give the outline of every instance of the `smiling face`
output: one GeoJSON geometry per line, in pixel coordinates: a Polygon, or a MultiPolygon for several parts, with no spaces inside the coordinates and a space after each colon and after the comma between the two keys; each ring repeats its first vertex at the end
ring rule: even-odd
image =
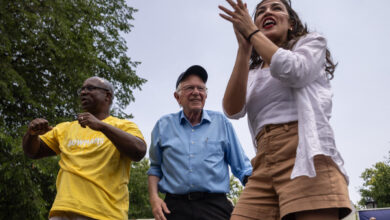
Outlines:
{"type": "Polygon", "coordinates": [[[289,17],[290,17],[287,9],[285,5],[279,0],[265,0],[258,5],[256,10],[255,17],[255,23],[259,30],[273,42],[277,45],[281,46],[280,45],[287,41],[288,30],[292,28],[292,23],[289,17]]]}
{"type": "Polygon", "coordinates": [[[202,110],[204,106],[207,97],[207,93],[205,84],[199,76],[195,75],[189,75],[180,83],[178,89],[174,95],[177,101],[183,108],[184,112],[187,116],[194,112],[198,112],[202,110]]]}

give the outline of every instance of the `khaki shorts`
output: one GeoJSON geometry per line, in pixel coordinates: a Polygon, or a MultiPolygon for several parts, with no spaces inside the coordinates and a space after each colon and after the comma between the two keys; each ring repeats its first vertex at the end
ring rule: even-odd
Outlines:
{"type": "Polygon", "coordinates": [[[253,173],[248,180],[246,186],[241,195],[232,215],[237,215],[251,219],[272,220],[284,219],[294,219],[294,215],[288,215],[298,212],[312,210],[332,208],[338,208],[340,218],[344,217],[351,212],[351,204],[349,199],[348,190],[344,175],[340,172],[337,166],[330,158],[323,155],[315,156],[314,161],[317,175],[313,178],[302,176],[291,180],[290,177],[295,161],[297,145],[298,145],[298,122],[292,122],[286,124],[265,126],[257,136],[257,155],[252,159],[253,173]]]}

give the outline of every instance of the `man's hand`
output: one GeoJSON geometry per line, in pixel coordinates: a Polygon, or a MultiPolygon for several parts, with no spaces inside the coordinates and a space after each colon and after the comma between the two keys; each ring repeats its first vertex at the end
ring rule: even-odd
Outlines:
{"type": "Polygon", "coordinates": [[[53,130],[52,129],[51,125],[50,127],[47,120],[42,118],[36,118],[30,122],[28,126],[28,131],[26,132],[30,135],[36,136],[38,135],[42,135],[51,130],[53,130]]]}
{"type": "Polygon", "coordinates": [[[27,131],[23,138],[23,144],[22,142],[23,149],[26,155],[31,158],[34,159],[55,155],[56,153],[51,149],[42,141],[40,139],[38,135],[42,135],[49,131],[53,129],[49,124],[47,120],[42,118],[36,118],[29,123],[27,131]]]}
{"type": "Polygon", "coordinates": [[[92,114],[88,112],[83,112],[85,113],[80,113],[77,118],[79,122],[80,125],[84,128],[87,126],[93,130],[100,131],[103,127],[104,126],[102,121],[101,121],[93,115],[92,114]]]}
{"type": "Polygon", "coordinates": [[[156,220],[166,220],[164,213],[165,213],[169,214],[170,212],[166,204],[162,199],[157,196],[155,198],[151,199],[150,200],[151,205],[152,207],[152,211],[154,216],[156,220]]]}

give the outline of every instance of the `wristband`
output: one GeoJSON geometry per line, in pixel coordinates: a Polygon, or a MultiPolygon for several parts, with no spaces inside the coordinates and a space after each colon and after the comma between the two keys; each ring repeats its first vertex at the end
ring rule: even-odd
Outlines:
{"type": "Polygon", "coordinates": [[[247,38],[247,41],[250,42],[251,37],[255,34],[261,30],[256,29],[258,30],[253,31],[247,38]]]}

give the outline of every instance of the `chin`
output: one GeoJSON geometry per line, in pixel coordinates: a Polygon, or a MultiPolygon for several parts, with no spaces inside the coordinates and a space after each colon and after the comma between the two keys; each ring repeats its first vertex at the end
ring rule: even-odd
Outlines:
{"type": "Polygon", "coordinates": [[[193,107],[192,106],[191,111],[196,112],[196,111],[200,111],[204,108],[201,106],[197,107],[193,107]]]}

